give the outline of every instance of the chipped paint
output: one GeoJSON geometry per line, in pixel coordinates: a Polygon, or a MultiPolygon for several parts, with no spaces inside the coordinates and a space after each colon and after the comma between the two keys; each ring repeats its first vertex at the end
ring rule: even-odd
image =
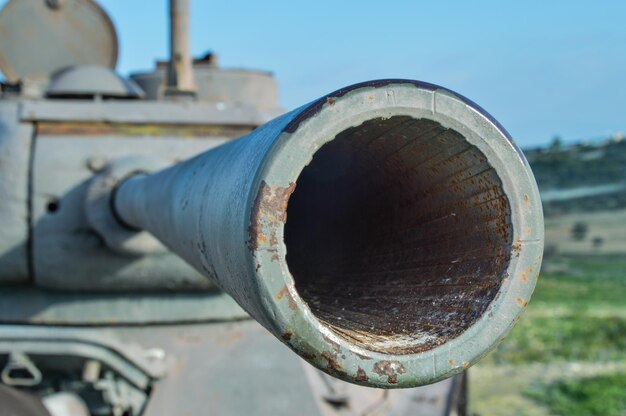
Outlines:
{"type": "Polygon", "coordinates": [[[327,361],[326,367],[326,371],[330,374],[341,377],[345,377],[346,373],[342,365],[338,360],[336,352],[332,351],[325,351],[320,355],[327,361]]]}
{"type": "Polygon", "coordinates": [[[264,181],[262,181],[252,209],[252,214],[249,229],[250,238],[249,243],[250,250],[254,252],[259,250],[264,249],[273,253],[277,257],[277,246],[279,242],[277,235],[279,228],[283,226],[287,219],[287,207],[289,198],[295,189],[296,184],[292,182],[286,187],[271,186],[264,181]]]}
{"type": "MultiPolygon", "coordinates": [[[[434,113],[422,119],[407,100],[413,89],[387,81],[365,85],[362,93],[351,87],[290,113],[276,123],[280,130],[273,133],[271,124],[258,138],[254,133],[240,144],[256,140],[269,149],[267,154],[244,148],[256,157],[245,180],[235,174],[234,187],[244,182],[245,213],[227,228],[217,228],[221,236],[237,236],[230,245],[213,251],[225,258],[216,264],[225,289],[288,346],[321,370],[349,381],[384,388],[417,386],[448,375],[461,363],[465,369],[491,346],[520,312],[514,298],[530,299],[531,286],[512,280],[528,269],[527,258],[534,258],[541,244],[522,244],[526,227],[540,236],[542,229],[536,220],[539,211],[521,205],[524,192],[536,195],[528,185],[523,164],[517,165],[516,153],[507,145],[501,150],[506,133],[494,132],[484,135],[488,140],[477,142],[434,113]],[[402,107],[402,114],[384,105],[387,88],[402,107]],[[307,172],[328,145],[333,151],[326,162],[307,172]],[[316,134],[326,126],[338,129],[323,140],[316,134]],[[293,210],[298,194],[304,195],[301,206],[310,207],[310,211],[293,210]],[[320,180],[307,188],[306,178],[315,178],[318,171],[320,180]],[[511,189],[519,175],[522,187],[511,189]],[[343,121],[344,112],[351,117],[350,125],[343,121]],[[502,157],[512,165],[501,167],[502,157]],[[302,228],[289,229],[301,220],[302,228]],[[371,101],[381,108],[373,112],[371,101]],[[337,112],[343,116],[333,125],[337,112]],[[384,84],[386,91],[373,91],[384,84]],[[306,122],[306,128],[298,129],[300,122],[306,122]],[[236,256],[244,253],[247,263],[236,256]]],[[[469,110],[456,97],[437,93],[437,100],[457,100],[458,112],[472,112],[461,124],[473,123],[480,112],[473,104],[469,110]]],[[[484,120],[476,128],[494,130],[484,120]]]]}
{"type": "Polygon", "coordinates": [[[322,338],[332,347],[335,352],[339,353],[341,350],[341,349],[340,345],[326,335],[324,334],[322,334],[322,338]]]}
{"type": "Polygon", "coordinates": [[[387,376],[387,379],[390,384],[397,384],[397,375],[406,373],[405,367],[399,361],[381,360],[383,361],[376,362],[373,367],[373,371],[377,374],[381,376],[387,376]]]}
{"type": "Polygon", "coordinates": [[[364,382],[368,381],[368,377],[365,371],[359,366],[356,373],[355,380],[358,382],[364,382]]]}
{"type": "Polygon", "coordinates": [[[297,309],[297,305],[286,284],[281,290],[274,298],[276,302],[280,302],[283,298],[286,298],[288,302],[290,309],[295,310],[297,309]]]}

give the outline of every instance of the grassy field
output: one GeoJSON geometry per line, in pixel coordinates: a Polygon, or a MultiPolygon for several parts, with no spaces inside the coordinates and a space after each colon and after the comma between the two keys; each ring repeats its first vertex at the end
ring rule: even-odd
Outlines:
{"type": "MultiPolygon", "coordinates": [[[[563,232],[563,220],[556,223],[561,237],[556,237],[549,221],[547,228],[548,242],[559,247],[558,253],[545,259],[547,272],[542,272],[533,298],[525,314],[504,342],[479,364],[470,370],[470,402],[471,414],[484,416],[499,415],[626,415],[626,253],[619,253],[610,236],[607,241],[612,249],[603,252],[582,251],[577,244],[569,244],[570,235],[563,232]]],[[[612,230],[606,214],[598,216],[605,231],[620,238],[626,233],[626,223],[613,222],[612,230]]],[[[589,227],[606,238],[600,226],[591,222],[589,227]]],[[[626,243],[620,249],[626,251],[626,243]]]]}

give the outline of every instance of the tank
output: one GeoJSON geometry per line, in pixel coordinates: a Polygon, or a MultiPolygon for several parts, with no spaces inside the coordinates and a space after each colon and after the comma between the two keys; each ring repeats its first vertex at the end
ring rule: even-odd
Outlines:
{"type": "Polygon", "coordinates": [[[527,305],[538,277],[543,250],[543,217],[536,183],[525,157],[502,126],[476,103],[443,87],[415,80],[385,79],[353,84],[287,112],[278,105],[276,82],[268,71],[220,68],[215,53],[194,60],[189,53],[188,0],[170,0],[170,61],[157,63],[155,71],[126,78],[116,73],[117,35],[106,13],[92,0],[10,0],[0,14],[0,66],[6,78],[0,98],[0,398],[0,414],[145,416],[218,414],[395,415],[464,415],[467,403],[467,370],[505,337],[527,305]],[[26,36],[26,18],[37,20],[37,31],[26,36]],[[67,41],[69,21],[74,24],[73,43],[67,41]],[[56,51],[53,61],[40,48],[56,51]]]}

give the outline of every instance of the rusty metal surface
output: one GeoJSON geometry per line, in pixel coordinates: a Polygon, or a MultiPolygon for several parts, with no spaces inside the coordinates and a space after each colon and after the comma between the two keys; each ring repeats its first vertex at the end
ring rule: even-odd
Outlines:
{"type": "Polygon", "coordinates": [[[47,77],[55,71],[69,66],[80,65],[101,65],[114,68],[117,62],[118,48],[117,36],[113,24],[102,8],[91,0],[63,0],[58,8],[49,7],[44,0],[10,0],[0,12],[0,68],[8,80],[14,82],[27,77],[47,77]]]}
{"type": "Polygon", "coordinates": [[[541,261],[543,241],[542,213],[536,185],[526,161],[504,130],[471,101],[433,85],[401,80],[382,80],[345,88],[264,125],[247,136],[155,174],[130,178],[119,187],[114,206],[121,218],[132,226],[149,231],[228,293],[275,336],[314,365],[332,375],[354,383],[380,387],[410,387],[434,382],[464,371],[498,343],[519,317],[533,290],[541,261]]]}
{"type": "MultiPolygon", "coordinates": [[[[475,146],[468,144],[460,133],[429,120],[397,116],[389,118],[373,119],[343,132],[318,151],[298,179],[298,185],[286,211],[285,243],[289,248],[289,263],[297,291],[315,315],[339,335],[366,349],[395,354],[407,354],[429,350],[458,336],[481,317],[497,293],[509,262],[512,233],[509,203],[497,174],[485,156],[475,146]],[[391,343],[390,338],[404,338],[402,343],[391,343]]],[[[388,363],[375,369],[379,375],[388,375],[392,383],[396,376],[392,366],[388,363]]]]}

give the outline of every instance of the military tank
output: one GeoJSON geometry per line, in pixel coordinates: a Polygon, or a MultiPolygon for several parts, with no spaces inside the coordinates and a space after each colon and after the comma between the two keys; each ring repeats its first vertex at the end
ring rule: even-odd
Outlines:
{"type": "Polygon", "coordinates": [[[0,66],[5,76],[0,105],[0,415],[201,415],[205,414],[408,415],[465,415],[468,369],[505,337],[528,303],[539,272],[543,247],[543,218],[536,183],[525,158],[504,128],[476,103],[443,87],[412,80],[388,79],[363,82],[335,91],[289,112],[279,106],[273,74],[264,71],[220,68],[215,53],[193,60],[189,51],[188,0],[170,0],[170,60],[157,63],[154,71],[124,77],[116,72],[118,39],[110,19],[93,0],[9,0],[0,14],[0,66]]]}

